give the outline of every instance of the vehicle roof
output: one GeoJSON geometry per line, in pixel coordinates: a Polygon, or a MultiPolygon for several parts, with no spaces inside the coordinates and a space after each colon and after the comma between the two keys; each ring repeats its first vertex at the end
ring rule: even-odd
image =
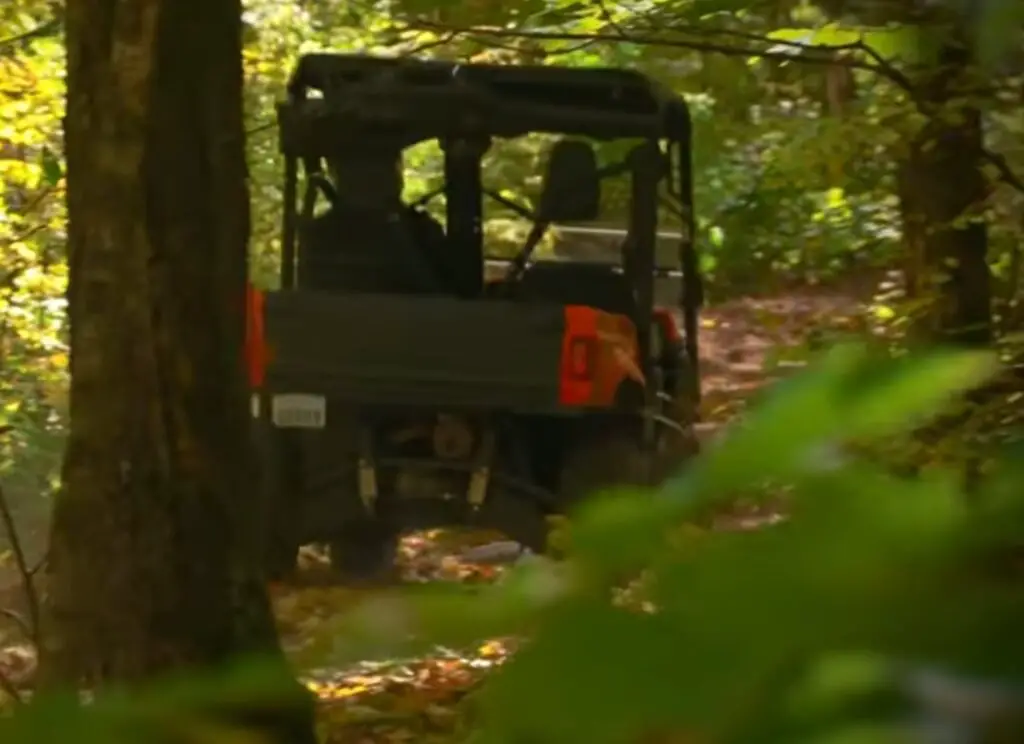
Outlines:
{"type": "Polygon", "coordinates": [[[289,106],[298,112],[313,90],[322,93],[323,101],[308,101],[320,120],[331,119],[333,130],[360,127],[370,134],[379,133],[382,121],[402,128],[404,138],[418,141],[473,127],[481,133],[512,137],[532,131],[571,134],[604,138],[627,137],[688,137],[689,117],[683,97],[638,72],[614,68],[575,68],[562,66],[469,64],[447,61],[346,54],[318,53],[301,57],[288,85],[290,103],[282,105],[282,116],[286,118],[289,106]]]}
{"type": "Polygon", "coordinates": [[[314,53],[302,56],[289,82],[289,89],[294,91],[301,87],[319,90],[326,94],[331,87],[364,82],[383,73],[395,76],[404,83],[416,85],[441,85],[465,82],[488,87],[517,97],[540,98],[569,105],[574,102],[614,104],[620,108],[637,113],[657,113],[662,105],[680,100],[680,96],[640,72],[610,67],[573,67],[542,65],[507,65],[468,63],[429,59],[372,56],[355,54],[314,53]]]}

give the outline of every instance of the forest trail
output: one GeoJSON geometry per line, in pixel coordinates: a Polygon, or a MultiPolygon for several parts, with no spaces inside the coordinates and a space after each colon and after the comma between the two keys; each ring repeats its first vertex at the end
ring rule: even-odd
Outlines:
{"type": "Polygon", "coordinates": [[[878,283],[878,276],[852,278],[838,286],[802,287],[782,292],[740,298],[712,306],[701,312],[701,368],[703,393],[702,418],[710,426],[720,425],[734,417],[753,393],[802,364],[816,344],[834,334],[857,334],[866,332],[869,307],[878,283]]]}

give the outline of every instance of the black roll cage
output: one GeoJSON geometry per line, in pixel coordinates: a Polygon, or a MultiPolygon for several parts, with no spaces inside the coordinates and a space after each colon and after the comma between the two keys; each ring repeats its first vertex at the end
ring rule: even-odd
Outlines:
{"type": "MultiPolygon", "coordinates": [[[[622,267],[633,286],[639,310],[637,331],[647,374],[652,371],[651,349],[660,181],[664,180],[682,222],[679,257],[683,288],[681,303],[685,349],[693,370],[693,393],[699,396],[698,325],[703,292],[695,246],[690,115],[684,99],[639,73],[619,69],[463,64],[442,61],[320,53],[303,56],[289,81],[286,100],[277,105],[280,147],[284,160],[281,289],[294,290],[298,221],[312,212],[315,189],[323,185],[322,160],[332,152],[368,141],[385,142],[401,149],[426,140],[438,139],[444,151],[447,236],[449,243],[479,253],[483,267],[483,198],[486,193],[481,178],[481,160],[493,137],[513,138],[536,132],[602,139],[642,139],[618,169],[631,173],[630,258],[622,267]],[[298,207],[300,165],[308,186],[298,207]]],[[[520,259],[529,260],[529,248],[520,259]]]]}

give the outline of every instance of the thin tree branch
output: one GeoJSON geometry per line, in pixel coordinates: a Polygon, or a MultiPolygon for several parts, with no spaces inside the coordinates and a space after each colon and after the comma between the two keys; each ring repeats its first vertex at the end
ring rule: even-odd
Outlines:
{"type": "Polygon", "coordinates": [[[870,47],[861,40],[843,45],[816,45],[790,41],[776,40],[765,37],[759,39],[758,43],[775,47],[785,47],[787,51],[734,46],[729,44],[697,39],[674,39],[652,34],[586,33],[555,31],[538,31],[472,26],[454,26],[416,18],[404,26],[410,30],[448,31],[463,36],[501,39],[517,38],[544,41],[558,41],[607,43],[612,44],[627,43],[645,46],[658,46],[734,56],[753,57],[811,64],[838,64],[845,67],[873,73],[887,79],[908,92],[915,90],[908,78],[875,52],[869,55],[875,62],[870,63],[848,58],[835,58],[841,52],[868,53],[870,47]],[[886,64],[877,64],[880,58],[886,64]]]}
{"type": "Polygon", "coordinates": [[[899,87],[908,92],[913,97],[915,87],[910,78],[896,67],[891,61],[886,59],[882,54],[868,44],[861,37],[855,45],[856,50],[864,54],[874,61],[879,70],[885,70],[885,76],[893,82],[899,87]]]}
{"type": "Polygon", "coordinates": [[[425,41],[415,45],[410,48],[401,50],[400,53],[403,56],[412,56],[433,49],[444,46],[454,41],[458,38],[458,34],[453,32],[449,32],[442,34],[439,38],[428,41],[425,41]]]}
{"type": "Polygon", "coordinates": [[[34,578],[39,572],[41,570],[47,566],[49,557],[48,553],[45,553],[39,560],[36,565],[31,568],[29,572],[29,576],[34,578]]]}
{"type": "Polygon", "coordinates": [[[999,176],[999,180],[1020,193],[1024,194],[1024,181],[1011,169],[1005,156],[983,148],[981,155],[982,160],[996,168],[999,176]]]}
{"type": "MultiPolygon", "coordinates": [[[[796,52],[826,54],[830,52],[854,52],[863,54],[874,62],[874,65],[868,65],[867,69],[882,75],[909,93],[913,93],[915,87],[910,78],[888,59],[861,37],[857,41],[839,45],[825,45],[773,38],[753,33],[729,29],[718,28],[709,30],[688,24],[666,26],[667,31],[700,37],[705,36],[736,39],[755,44],[769,44],[774,47],[783,46],[796,52]]],[[[783,52],[787,59],[792,59],[798,55],[783,52]]],[[[820,63],[833,63],[838,62],[834,58],[830,61],[824,58],[820,63]]],[[[814,29],[807,29],[810,34],[814,29]]],[[[819,59],[811,62],[818,63],[819,59]]]]}
{"type": "MultiPolygon", "coordinates": [[[[587,39],[578,43],[568,44],[561,48],[545,52],[545,58],[550,58],[580,51],[600,43],[599,39],[587,39]]],[[[448,33],[445,38],[428,42],[402,53],[403,56],[412,56],[428,49],[444,45],[457,39],[461,33],[456,31],[448,33]]],[[[277,121],[265,121],[246,130],[246,138],[276,129],[277,121]]],[[[518,51],[516,47],[509,45],[496,45],[501,48],[518,51]]],[[[492,44],[481,44],[485,46],[496,46],[492,44]]]]}
{"type": "Polygon", "coordinates": [[[30,639],[39,647],[39,638],[41,623],[40,603],[36,592],[31,569],[30,569],[5,492],[0,484],[0,519],[9,541],[16,565],[20,576],[29,614],[28,622],[31,629],[30,639]]]}
{"type": "Polygon", "coordinates": [[[277,125],[277,121],[269,121],[254,126],[246,131],[245,135],[247,138],[251,136],[275,129],[277,125]]]}
{"type": "Polygon", "coordinates": [[[60,19],[51,19],[36,26],[26,31],[0,40],[0,52],[2,52],[8,47],[18,45],[36,38],[50,35],[59,30],[61,23],[60,19]]]}
{"type": "Polygon", "coordinates": [[[12,621],[17,627],[20,632],[24,635],[27,640],[32,640],[33,632],[30,623],[20,614],[8,608],[0,608],[0,616],[5,617],[12,621]]]}
{"type": "MultiPolygon", "coordinates": [[[[863,40],[839,45],[818,45],[788,40],[778,40],[745,32],[722,29],[707,30],[689,26],[671,27],[672,32],[708,37],[729,37],[760,46],[784,47],[786,51],[738,46],[701,39],[669,39],[658,35],[633,33],[618,24],[602,0],[595,1],[606,27],[613,32],[583,33],[555,31],[537,31],[476,26],[455,26],[416,18],[400,26],[401,30],[441,32],[443,36],[406,52],[410,55],[452,42],[459,37],[476,37],[480,44],[509,48],[508,45],[490,43],[484,39],[530,39],[540,41],[556,41],[577,42],[567,48],[550,52],[546,56],[568,53],[597,44],[629,43],[645,46],[660,46],[733,56],[755,57],[820,65],[835,65],[876,74],[888,80],[907,93],[919,108],[922,104],[913,81],[890,61],[863,40]],[[870,59],[870,64],[849,57],[859,53],[870,59]]],[[[1001,181],[1024,194],[1024,181],[1012,171],[1004,156],[983,149],[981,158],[996,167],[1001,181]]],[[[246,131],[249,136],[274,128],[276,124],[270,121],[246,131]]]]}
{"type": "Polygon", "coordinates": [[[34,195],[28,203],[18,210],[22,216],[26,216],[33,211],[50,195],[57,189],[53,186],[47,186],[34,195]]]}
{"type": "Polygon", "coordinates": [[[25,230],[20,233],[9,238],[5,238],[2,243],[5,247],[19,243],[27,240],[45,228],[45,224],[37,224],[25,229],[25,230]]]}
{"type": "Polygon", "coordinates": [[[628,40],[629,34],[618,23],[613,16],[611,11],[603,0],[595,0],[600,15],[606,26],[612,30],[625,40],[628,40]]]}
{"type": "MultiPolygon", "coordinates": [[[[628,43],[646,46],[661,46],[734,56],[756,57],[813,64],[839,65],[843,67],[874,73],[888,80],[904,91],[919,108],[924,107],[913,81],[890,61],[863,40],[839,45],[817,45],[785,40],[776,40],[743,32],[724,30],[704,31],[691,27],[676,27],[673,31],[697,35],[734,37],[754,44],[786,47],[787,51],[736,46],[704,40],[690,39],[670,39],[650,34],[634,34],[618,25],[601,0],[597,0],[599,10],[606,25],[613,33],[600,32],[591,34],[556,31],[538,31],[472,26],[455,26],[419,19],[408,22],[406,29],[444,31],[452,34],[480,38],[518,38],[545,41],[576,41],[596,43],[628,43]],[[870,63],[848,58],[853,54],[860,54],[870,58],[870,63]]],[[[983,149],[981,159],[997,167],[1001,181],[1024,194],[1024,181],[1011,170],[1004,156],[983,149]]]]}
{"type": "Polygon", "coordinates": [[[0,670],[0,689],[17,704],[20,705],[25,703],[24,697],[13,682],[1,668],[0,670]]]}

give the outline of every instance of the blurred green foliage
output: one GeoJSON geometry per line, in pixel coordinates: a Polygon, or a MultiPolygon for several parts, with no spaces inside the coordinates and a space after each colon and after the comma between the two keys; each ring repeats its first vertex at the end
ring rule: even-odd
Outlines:
{"type": "MultiPolygon", "coordinates": [[[[1024,735],[1024,640],[1019,631],[1024,605],[1019,554],[1024,517],[1024,468],[1019,449],[994,456],[997,467],[968,504],[953,469],[910,480],[846,451],[846,441],[883,441],[927,422],[936,411],[995,372],[992,356],[947,352],[894,360],[858,346],[839,346],[771,393],[715,447],[661,490],[609,493],[587,505],[572,523],[570,556],[560,563],[526,562],[493,587],[429,587],[373,597],[360,608],[329,623],[311,654],[320,665],[470,643],[499,635],[529,636],[519,651],[466,701],[469,741],[491,744],[585,741],[600,744],[699,741],[725,744],[1014,742],[1024,735]],[[706,531],[691,527],[736,492],[768,481],[789,486],[787,520],[750,532],[706,531]],[[616,591],[624,575],[638,576],[625,597],[616,591]]],[[[57,740],[68,734],[95,744],[141,741],[172,718],[184,741],[220,741],[198,711],[222,710],[248,699],[270,705],[277,692],[257,670],[247,669],[226,679],[180,681],[142,696],[106,695],[87,708],[44,696],[0,723],[0,738],[19,744],[57,740]]]]}
{"type": "Polygon", "coordinates": [[[178,744],[261,744],[261,732],[243,726],[239,722],[258,718],[259,710],[276,711],[295,697],[295,686],[293,680],[282,676],[280,665],[259,659],[241,659],[230,667],[205,677],[185,674],[171,675],[145,689],[109,691],[87,703],[72,694],[51,694],[38,698],[0,719],[0,735],[6,741],[22,744],[40,744],[72,738],[82,744],[149,744],[156,741],[178,744]]]}
{"type": "Polygon", "coordinates": [[[838,347],[804,374],[779,387],[717,446],[659,492],[607,494],[575,516],[571,557],[560,565],[526,564],[501,584],[476,592],[435,589],[381,599],[339,623],[329,638],[335,660],[365,654],[370,643],[382,654],[433,642],[462,643],[492,634],[530,633],[530,640],[475,698],[479,741],[488,743],[585,741],[609,744],[646,741],[757,742],[865,742],[1014,741],[981,736],[992,727],[1022,736],[1024,641],[1018,631],[1024,601],[1019,570],[1012,557],[1022,535],[1021,461],[1006,456],[971,507],[965,501],[956,470],[908,480],[843,450],[849,439],[881,441],[919,425],[952,396],[983,381],[994,367],[989,357],[945,354],[893,361],[856,347],[838,347]],[[789,485],[789,514],[785,522],[753,532],[718,532],[679,527],[701,522],[708,510],[765,481],[789,485]],[[624,573],[642,577],[626,603],[608,601],[624,573]]]}

